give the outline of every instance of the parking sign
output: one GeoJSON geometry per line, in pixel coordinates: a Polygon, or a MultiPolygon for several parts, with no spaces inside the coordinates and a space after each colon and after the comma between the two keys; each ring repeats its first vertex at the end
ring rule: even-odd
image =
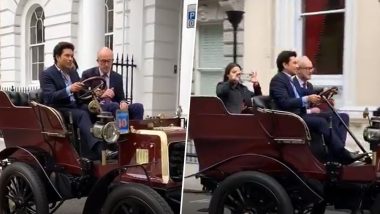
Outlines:
{"type": "Polygon", "coordinates": [[[187,28],[193,28],[195,27],[196,17],[196,4],[190,4],[192,5],[188,5],[187,12],[187,28]]]}

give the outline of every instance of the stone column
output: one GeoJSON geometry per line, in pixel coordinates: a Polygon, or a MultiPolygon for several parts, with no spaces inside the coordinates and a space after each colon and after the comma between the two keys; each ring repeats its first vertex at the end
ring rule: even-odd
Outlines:
{"type": "Polygon", "coordinates": [[[104,44],[105,30],[105,5],[104,0],[81,0],[80,3],[79,17],[78,34],[78,44],[76,44],[76,48],[77,52],[76,57],[81,71],[97,65],[96,62],[96,55],[98,50],[106,44],[104,44]]]}

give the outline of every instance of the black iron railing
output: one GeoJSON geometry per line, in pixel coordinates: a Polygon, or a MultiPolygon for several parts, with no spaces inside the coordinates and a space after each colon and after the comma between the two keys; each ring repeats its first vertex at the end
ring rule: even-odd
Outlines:
{"type": "Polygon", "coordinates": [[[134,62],[133,55],[130,59],[128,55],[127,55],[125,61],[123,53],[119,59],[119,54],[117,54],[116,60],[113,64],[114,68],[114,71],[121,74],[125,80],[125,92],[126,100],[131,103],[133,102],[133,78],[134,70],[137,66],[134,62]]]}
{"type": "Polygon", "coordinates": [[[4,91],[21,92],[27,93],[31,91],[39,89],[39,86],[25,86],[21,87],[9,86],[3,87],[5,86],[0,86],[0,90],[4,91]]]}

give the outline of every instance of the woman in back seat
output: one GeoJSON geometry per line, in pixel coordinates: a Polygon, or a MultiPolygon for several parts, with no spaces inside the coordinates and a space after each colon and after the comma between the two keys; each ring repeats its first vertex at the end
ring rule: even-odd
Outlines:
{"type": "Polygon", "coordinates": [[[224,77],[223,81],[218,83],[216,89],[216,93],[218,97],[222,100],[227,109],[231,113],[240,113],[248,107],[252,107],[252,103],[251,99],[253,96],[257,96],[262,95],[261,88],[259,83],[257,79],[257,73],[255,72],[251,74],[250,81],[253,85],[254,92],[250,91],[247,87],[242,84],[241,77],[242,72],[240,64],[234,63],[230,63],[225,67],[224,77]]]}

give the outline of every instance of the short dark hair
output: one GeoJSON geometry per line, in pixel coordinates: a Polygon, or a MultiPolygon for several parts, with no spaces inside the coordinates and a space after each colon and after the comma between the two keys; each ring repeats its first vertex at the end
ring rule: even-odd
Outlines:
{"type": "Polygon", "coordinates": [[[64,49],[72,49],[70,50],[74,51],[74,45],[72,43],[66,42],[60,42],[54,47],[53,52],[54,63],[57,63],[57,59],[56,58],[57,56],[61,56],[62,53],[64,49]]]}
{"type": "Polygon", "coordinates": [[[75,58],[73,56],[73,63],[75,67],[75,70],[79,69],[79,67],[75,58]]]}
{"type": "Polygon", "coordinates": [[[224,82],[228,80],[228,75],[233,68],[235,67],[239,67],[241,70],[241,66],[239,64],[235,63],[231,62],[233,63],[230,63],[226,66],[224,74],[223,79],[224,82]]]}
{"type": "Polygon", "coordinates": [[[276,62],[278,70],[278,72],[279,72],[283,71],[284,67],[283,68],[283,63],[289,63],[291,57],[297,57],[297,53],[294,51],[282,51],[278,56],[276,62]]]}

